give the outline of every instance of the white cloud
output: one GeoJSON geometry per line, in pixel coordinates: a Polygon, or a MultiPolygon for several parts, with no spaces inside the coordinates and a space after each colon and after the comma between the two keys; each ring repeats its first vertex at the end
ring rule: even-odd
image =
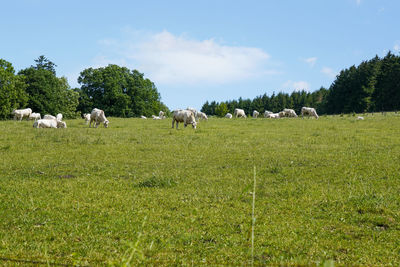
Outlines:
{"type": "Polygon", "coordinates": [[[400,41],[398,41],[394,44],[393,49],[395,52],[400,52],[400,41]]]}
{"type": "Polygon", "coordinates": [[[361,0],[356,0],[356,4],[359,5],[361,4],[361,0]]]}
{"type": "Polygon", "coordinates": [[[309,57],[311,58],[307,58],[303,59],[303,61],[310,65],[312,67],[316,64],[317,58],[318,57],[309,57]]]}
{"type": "Polygon", "coordinates": [[[299,91],[303,90],[308,91],[310,90],[310,85],[308,82],[304,81],[294,81],[288,80],[290,81],[285,82],[282,86],[285,91],[291,90],[292,91],[299,91]]]}
{"type": "Polygon", "coordinates": [[[331,78],[335,78],[337,76],[337,72],[336,72],[332,69],[328,67],[324,67],[321,69],[321,73],[322,73],[330,77],[331,78]]]}
{"type": "Polygon", "coordinates": [[[150,34],[141,32],[128,32],[130,37],[123,41],[109,40],[111,39],[103,40],[99,43],[105,48],[103,52],[95,61],[104,64],[108,62],[118,62],[128,67],[137,69],[142,72],[152,80],[158,83],[170,84],[229,83],[244,80],[249,78],[267,76],[278,74],[280,72],[266,67],[269,63],[270,55],[261,49],[253,47],[233,46],[223,45],[213,39],[201,40],[197,40],[191,39],[184,35],[176,36],[167,31],[154,34],[150,34]]]}

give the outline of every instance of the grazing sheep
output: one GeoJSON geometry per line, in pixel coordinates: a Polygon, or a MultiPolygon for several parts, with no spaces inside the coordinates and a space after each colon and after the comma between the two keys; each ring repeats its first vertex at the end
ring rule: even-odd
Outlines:
{"type": "Polygon", "coordinates": [[[62,121],[53,119],[40,119],[36,121],[35,121],[33,125],[34,128],[67,128],[66,123],[62,121]]]}
{"type": "Polygon", "coordinates": [[[232,118],[232,114],[231,113],[227,113],[225,116],[225,118],[227,118],[231,119],[232,118]]]}
{"type": "Polygon", "coordinates": [[[259,114],[259,112],[255,110],[253,112],[253,118],[257,118],[259,114]]]}
{"type": "Polygon", "coordinates": [[[23,121],[21,120],[25,117],[29,120],[30,115],[32,114],[32,110],[29,108],[25,108],[27,109],[16,109],[12,111],[12,115],[14,115],[14,120],[19,119],[19,121],[23,121]]]}
{"type": "Polygon", "coordinates": [[[247,117],[243,109],[241,109],[235,108],[234,113],[234,114],[236,118],[240,117],[247,118],[247,117]]]}
{"type": "Polygon", "coordinates": [[[85,113],[83,116],[84,119],[86,124],[88,124],[90,122],[91,114],[85,113]]]}
{"type": "Polygon", "coordinates": [[[273,113],[273,112],[266,110],[264,113],[264,117],[267,118],[268,118],[268,115],[273,113]]]}
{"type": "Polygon", "coordinates": [[[196,128],[196,122],[195,117],[193,112],[189,110],[175,110],[173,111],[172,128],[174,128],[174,124],[176,121],[176,129],[178,129],[178,124],[179,122],[183,122],[185,128],[188,124],[192,124],[192,126],[195,130],[196,128]]]}
{"type": "Polygon", "coordinates": [[[302,117],[304,117],[304,115],[315,117],[317,119],[319,118],[318,114],[317,114],[315,109],[310,107],[302,107],[301,112],[302,117]]]}
{"type": "Polygon", "coordinates": [[[35,120],[35,121],[39,119],[41,119],[41,114],[39,113],[31,113],[31,115],[29,117],[30,120],[35,120]]]}
{"type": "Polygon", "coordinates": [[[96,108],[94,108],[91,113],[90,116],[89,128],[91,126],[92,121],[94,126],[96,129],[100,123],[103,123],[105,128],[108,128],[109,121],[107,120],[105,116],[104,111],[96,108]]]}
{"type": "Polygon", "coordinates": [[[200,112],[197,112],[196,117],[195,115],[196,119],[198,119],[208,120],[208,118],[206,114],[202,112],[198,111],[200,112]]]}
{"type": "Polygon", "coordinates": [[[281,117],[279,113],[268,113],[266,116],[266,118],[270,118],[279,119],[281,117]]]}
{"type": "Polygon", "coordinates": [[[293,109],[285,109],[281,112],[283,112],[283,117],[298,117],[296,113],[293,109]]]}

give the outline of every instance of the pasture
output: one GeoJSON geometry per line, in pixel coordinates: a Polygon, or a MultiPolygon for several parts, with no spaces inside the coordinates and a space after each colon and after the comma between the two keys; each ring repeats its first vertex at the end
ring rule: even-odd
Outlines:
{"type": "Polygon", "coordinates": [[[254,265],[289,264],[321,264],[332,261],[340,265],[400,265],[400,116],[376,114],[358,122],[354,116],[324,116],[319,119],[210,119],[206,122],[201,121],[195,131],[190,127],[171,130],[171,119],[153,120],[109,118],[109,128],[88,129],[83,120],[66,120],[68,129],[33,129],[32,122],[0,121],[0,265],[32,264],[125,265],[251,265],[252,185],[256,167],[256,182],[254,265]]]}

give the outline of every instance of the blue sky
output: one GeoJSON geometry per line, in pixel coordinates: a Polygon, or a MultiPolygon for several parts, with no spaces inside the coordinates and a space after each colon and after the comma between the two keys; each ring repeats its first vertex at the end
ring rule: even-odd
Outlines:
{"type": "Polygon", "coordinates": [[[240,98],[252,98],[265,93],[290,92],[303,89],[313,91],[322,87],[329,87],[340,70],[377,56],[384,56],[389,50],[398,55],[400,51],[400,19],[398,15],[400,0],[369,0],[257,1],[251,0],[241,1],[209,0],[195,1],[88,1],[15,0],[2,2],[0,57],[12,63],[16,71],[30,66],[38,56],[44,55],[56,64],[57,75],[67,77],[71,87],[78,87],[77,78],[82,70],[89,67],[98,67],[115,64],[138,70],[155,83],[165,104],[171,109],[193,107],[200,109],[204,101],[222,101],[240,98]]]}

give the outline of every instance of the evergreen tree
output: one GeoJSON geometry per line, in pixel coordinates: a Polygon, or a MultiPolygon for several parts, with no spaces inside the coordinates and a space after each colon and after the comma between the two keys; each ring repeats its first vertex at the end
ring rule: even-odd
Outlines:
{"type": "Polygon", "coordinates": [[[38,59],[34,60],[36,63],[36,65],[31,67],[37,70],[42,69],[44,69],[50,71],[55,75],[56,75],[55,67],[57,67],[57,65],[56,65],[45,57],[44,55],[40,55],[38,59]]]}
{"type": "Polygon", "coordinates": [[[238,107],[238,102],[236,100],[232,100],[227,102],[228,112],[232,114],[234,113],[234,109],[238,107]]]}
{"type": "Polygon", "coordinates": [[[210,111],[209,115],[214,115],[216,114],[215,111],[216,108],[218,104],[217,105],[216,101],[212,101],[210,104],[210,111]]]}
{"type": "Polygon", "coordinates": [[[210,105],[208,101],[206,101],[203,105],[201,109],[201,113],[202,111],[203,113],[211,115],[211,112],[210,105]]]}
{"type": "Polygon", "coordinates": [[[376,89],[373,95],[375,102],[376,111],[383,111],[400,110],[400,57],[396,56],[389,52],[381,61],[380,69],[379,73],[376,78],[376,89]]]}

